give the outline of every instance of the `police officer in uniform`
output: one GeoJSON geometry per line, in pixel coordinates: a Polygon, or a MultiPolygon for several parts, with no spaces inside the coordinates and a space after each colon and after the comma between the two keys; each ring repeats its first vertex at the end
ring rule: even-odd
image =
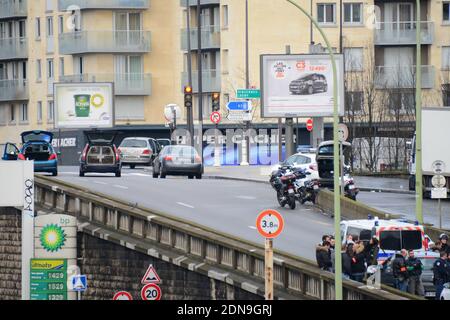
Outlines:
{"type": "Polygon", "coordinates": [[[440,259],[436,260],[433,266],[433,273],[434,275],[433,282],[436,288],[436,300],[439,300],[444,287],[444,284],[449,281],[448,269],[447,254],[445,251],[441,251],[440,254],[440,259]]]}

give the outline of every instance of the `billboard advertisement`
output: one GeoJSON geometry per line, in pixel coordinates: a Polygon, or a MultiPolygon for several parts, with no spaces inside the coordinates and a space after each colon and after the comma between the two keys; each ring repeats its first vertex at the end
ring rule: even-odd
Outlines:
{"type": "MultiPolygon", "coordinates": [[[[261,55],[261,115],[263,118],[294,117],[320,117],[333,116],[333,75],[331,59],[329,55],[321,54],[315,54],[313,55],[261,55]]],[[[344,115],[344,68],[343,55],[335,55],[337,68],[338,98],[338,103],[339,115],[344,115]]]]}
{"type": "Polygon", "coordinates": [[[55,109],[55,128],[110,128],[114,126],[114,113],[113,84],[111,83],[54,83],[55,109]]]}

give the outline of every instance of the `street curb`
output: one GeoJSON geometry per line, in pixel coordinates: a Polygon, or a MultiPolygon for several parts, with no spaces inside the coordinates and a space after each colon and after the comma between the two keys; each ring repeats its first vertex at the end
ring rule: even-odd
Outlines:
{"type": "MultiPolygon", "coordinates": [[[[251,182],[265,184],[270,184],[270,182],[269,181],[265,181],[253,179],[241,178],[222,176],[208,175],[204,175],[203,178],[206,179],[228,180],[235,181],[251,182]]],[[[390,193],[405,194],[409,194],[413,195],[415,194],[413,191],[401,190],[398,189],[378,188],[358,187],[359,190],[365,192],[375,192],[390,193]]]]}

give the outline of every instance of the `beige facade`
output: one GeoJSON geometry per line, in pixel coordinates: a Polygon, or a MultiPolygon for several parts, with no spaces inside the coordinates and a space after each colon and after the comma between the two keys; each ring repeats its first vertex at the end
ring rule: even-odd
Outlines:
{"type": "MultiPolygon", "coordinates": [[[[31,129],[53,129],[53,82],[110,81],[115,83],[117,125],[164,127],[163,109],[169,102],[183,106],[182,88],[187,82],[186,0],[130,0],[126,8],[121,0],[0,0],[0,52],[0,143],[7,141],[18,142],[20,132],[31,129]]],[[[394,67],[400,66],[402,70],[410,70],[415,63],[415,1],[405,2],[344,0],[342,38],[343,49],[352,48],[357,60],[360,54],[363,66],[357,72],[377,71],[385,86],[393,76],[394,67]],[[374,30],[372,23],[374,7],[379,24],[374,30]],[[366,61],[372,56],[374,61],[366,61]]],[[[208,120],[211,109],[210,92],[221,91],[222,111],[227,101],[234,99],[236,90],[245,87],[246,80],[245,27],[245,0],[202,0],[202,58],[204,97],[204,118],[208,120]]],[[[251,87],[260,88],[259,54],[284,53],[288,45],[292,53],[308,53],[310,42],[325,44],[318,31],[314,29],[311,36],[310,22],[300,11],[284,0],[248,0],[249,13],[249,82],[251,87]]],[[[449,1],[422,1],[422,30],[424,44],[422,50],[424,105],[443,105],[442,85],[448,82],[450,59],[450,21],[445,12],[449,1]]],[[[338,0],[313,0],[311,9],[309,0],[298,0],[301,5],[320,21],[333,47],[340,51],[340,13],[338,0]]],[[[190,0],[192,49],[196,49],[197,2],[190,0]]],[[[254,123],[273,123],[276,119],[259,119],[259,103],[255,102],[254,123]]],[[[197,51],[192,50],[193,85],[196,90],[197,51]]]]}

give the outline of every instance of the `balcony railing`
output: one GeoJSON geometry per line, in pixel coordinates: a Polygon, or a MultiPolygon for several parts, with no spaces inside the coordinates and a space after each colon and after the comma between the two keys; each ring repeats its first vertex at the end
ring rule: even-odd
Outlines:
{"type": "Polygon", "coordinates": [[[27,12],[27,0],[18,1],[18,0],[15,1],[11,0],[0,0],[0,19],[13,18],[26,17],[28,13],[27,12]]]}
{"type": "Polygon", "coordinates": [[[59,48],[60,54],[100,53],[146,53],[150,52],[151,46],[151,35],[150,31],[77,31],[79,32],[66,33],[59,35],[59,48]]]}
{"type": "Polygon", "coordinates": [[[0,101],[12,101],[29,100],[28,80],[0,80],[0,101]]]}
{"type": "MultiPolygon", "coordinates": [[[[376,24],[375,35],[375,45],[397,45],[401,44],[405,45],[416,44],[416,39],[417,21],[412,21],[410,22],[379,22],[376,24]]],[[[421,28],[421,38],[422,44],[432,44],[434,40],[434,22],[420,22],[421,28]]]]}
{"type": "MultiPolygon", "coordinates": [[[[221,92],[221,79],[219,70],[204,70],[202,73],[202,92],[221,92]]],[[[198,93],[198,71],[192,71],[192,85],[194,93],[198,93]]],[[[182,76],[182,91],[188,83],[188,73],[183,71],[182,76]]]]}
{"type": "MultiPolygon", "coordinates": [[[[206,27],[202,27],[201,34],[201,41],[202,49],[220,49],[220,26],[208,26],[206,27]]],[[[191,50],[198,50],[198,34],[197,30],[194,26],[190,31],[191,50]]],[[[188,49],[188,42],[187,29],[182,29],[181,36],[181,46],[182,50],[187,51],[188,49]]]]}
{"type": "MultiPolygon", "coordinates": [[[[205,5],[220,5],[220,0],[201,0],[200,3],[202,6],[205,5]]],[[[180,0],[180,6],[185,7],[187,6],[188,0],[180,0]]],[[[196,6],[197,4],[197,0],[189,0],[189,5],[192,6],[196,6]]]]}
{"type": "Polygon", "coordinates": [[[58,0],[58,7],[59,11],[65,11],[72,6],[78,6],[81,10],[88,9],[145,9],[149,8],[150,4],[150,0],[58,0]]]}
{"type": "MultiPolygon", "coordinates": [[[[376,71],[375,84],[377,88],[381,89],[404,88],[416,88],[416,66],[408,66],[404,67],[400,66],[396,67],[391,67],[379,66],[376,71]]],[[[434,66],[424,65],[422,68],[422,88],[426,89],[430,89],[434,88],[435,78],[435,71],[434,66]]]]}
{"type": "Polygon", "coordinates": [[[61,76],[59,80],[61,82],[69,83],[86,82],[113,82],[114,84],[115,95],[142,95],[144,96],[151,95],[152,91],[151,74],[139,74],[135,73],[121,74],[114,74],[101,73],[97,74],[85,74],[77,75],[61,76]]]}
{"type": "Polygon", "coordinates": [[[0,39],[0,60],[28,59],[28,47],[27,38],[7,38],[5,39],[0,39]]]}

